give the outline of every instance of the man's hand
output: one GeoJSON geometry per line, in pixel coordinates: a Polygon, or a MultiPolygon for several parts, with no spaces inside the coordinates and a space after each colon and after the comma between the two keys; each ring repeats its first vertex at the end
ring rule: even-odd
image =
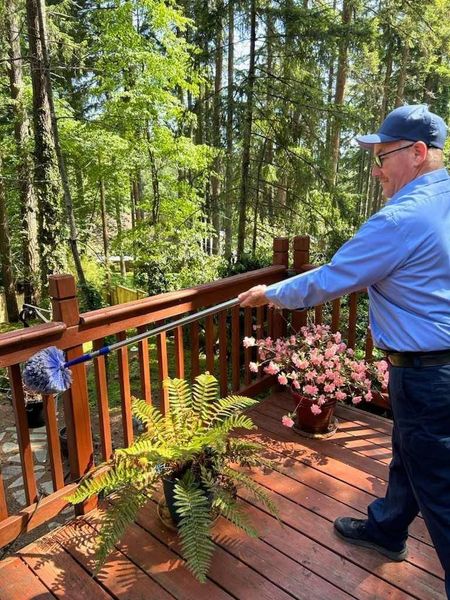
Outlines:
{"type": "Polygon", "coordinates": [[[266,298],[265,293],[267,286],[265,285],[257,285],[242,293],[238,296],[240,303],[241,307],[256,307],[265,305],[269,304],[269,300],[266,298]]]}

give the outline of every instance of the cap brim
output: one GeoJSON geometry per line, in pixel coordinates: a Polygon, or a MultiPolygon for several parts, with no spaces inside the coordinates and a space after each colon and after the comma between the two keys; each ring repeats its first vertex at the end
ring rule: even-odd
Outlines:
{"type": "Polygon", "coordinates": [[[372,149],[373,144],[392,142],[397,141],[401,138],[396,138],[382,134],[370,134],[362,136],[356,136],[356,140],[360,147],[367,149],[372,149]]]}

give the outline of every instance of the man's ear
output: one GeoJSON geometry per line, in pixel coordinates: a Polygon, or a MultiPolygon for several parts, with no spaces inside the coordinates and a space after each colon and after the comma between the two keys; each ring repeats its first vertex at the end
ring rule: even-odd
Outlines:
{"type": "Polygon", "coordinates": [[[428,152],[428,148],[426,144],[425,143],[421,141],[417,141],[414,146],[414,157],[418,165],[422,164],[425,160],[426,160],[428,152]]]}

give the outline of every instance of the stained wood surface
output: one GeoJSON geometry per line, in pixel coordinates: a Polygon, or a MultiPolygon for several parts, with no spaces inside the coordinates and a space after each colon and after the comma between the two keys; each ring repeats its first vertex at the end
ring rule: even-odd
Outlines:
{"type": "Polygon", "coordinates": [[[245,434],[263,443],[275,466],[272,471],[250,470],[251,476],[264,487],[279,509],[279,520],[269,515],[248,492],[239,491],[242,507],[260,532],[260,539],[250,539],[227,520],[220,518],[212,533],[216,550],[207,583],[199,585],[186,569],[176,534],[164,527],[157,517],[155,500],[151,500],[142,510],[101,571],[93,577],[93,552],[95,536],[100,528],[101,509],[90,512],[23,549],[14,557],[0,563],[0,600],[24,598],[89,598],[213,600],[285,600],[294,598],[306,600],[338,599],[375,600],[388,598],[395,600],[445,600],[442,570],[422,519],[417,517],[410,531],[408,560],[394,564],[373,551],[348,545],[334,534],[332,523],[340,515],[364,517],[368,503],[386,491],[392,422],[351,407],[339,407],[337,413],[340,425],[337,435],[326,440],[315,440],[302,437],[281,425],[280,416],[291,408],[289,395],[277,393],[251,410],[259,430],[245,434]]]}

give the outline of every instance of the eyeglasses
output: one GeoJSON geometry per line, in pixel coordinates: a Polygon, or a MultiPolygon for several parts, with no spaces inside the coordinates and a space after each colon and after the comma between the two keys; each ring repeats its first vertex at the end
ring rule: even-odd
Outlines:
{"type": "Polygon", "coordinates": [[[390,154],[409,148],[415,145],[416,142],[414,142],[410,144],[381,154],[375,155],[373,156],[373,160],[376,166],[380,168],[382,167],[382,158],[385,157],[390,154]]]}

